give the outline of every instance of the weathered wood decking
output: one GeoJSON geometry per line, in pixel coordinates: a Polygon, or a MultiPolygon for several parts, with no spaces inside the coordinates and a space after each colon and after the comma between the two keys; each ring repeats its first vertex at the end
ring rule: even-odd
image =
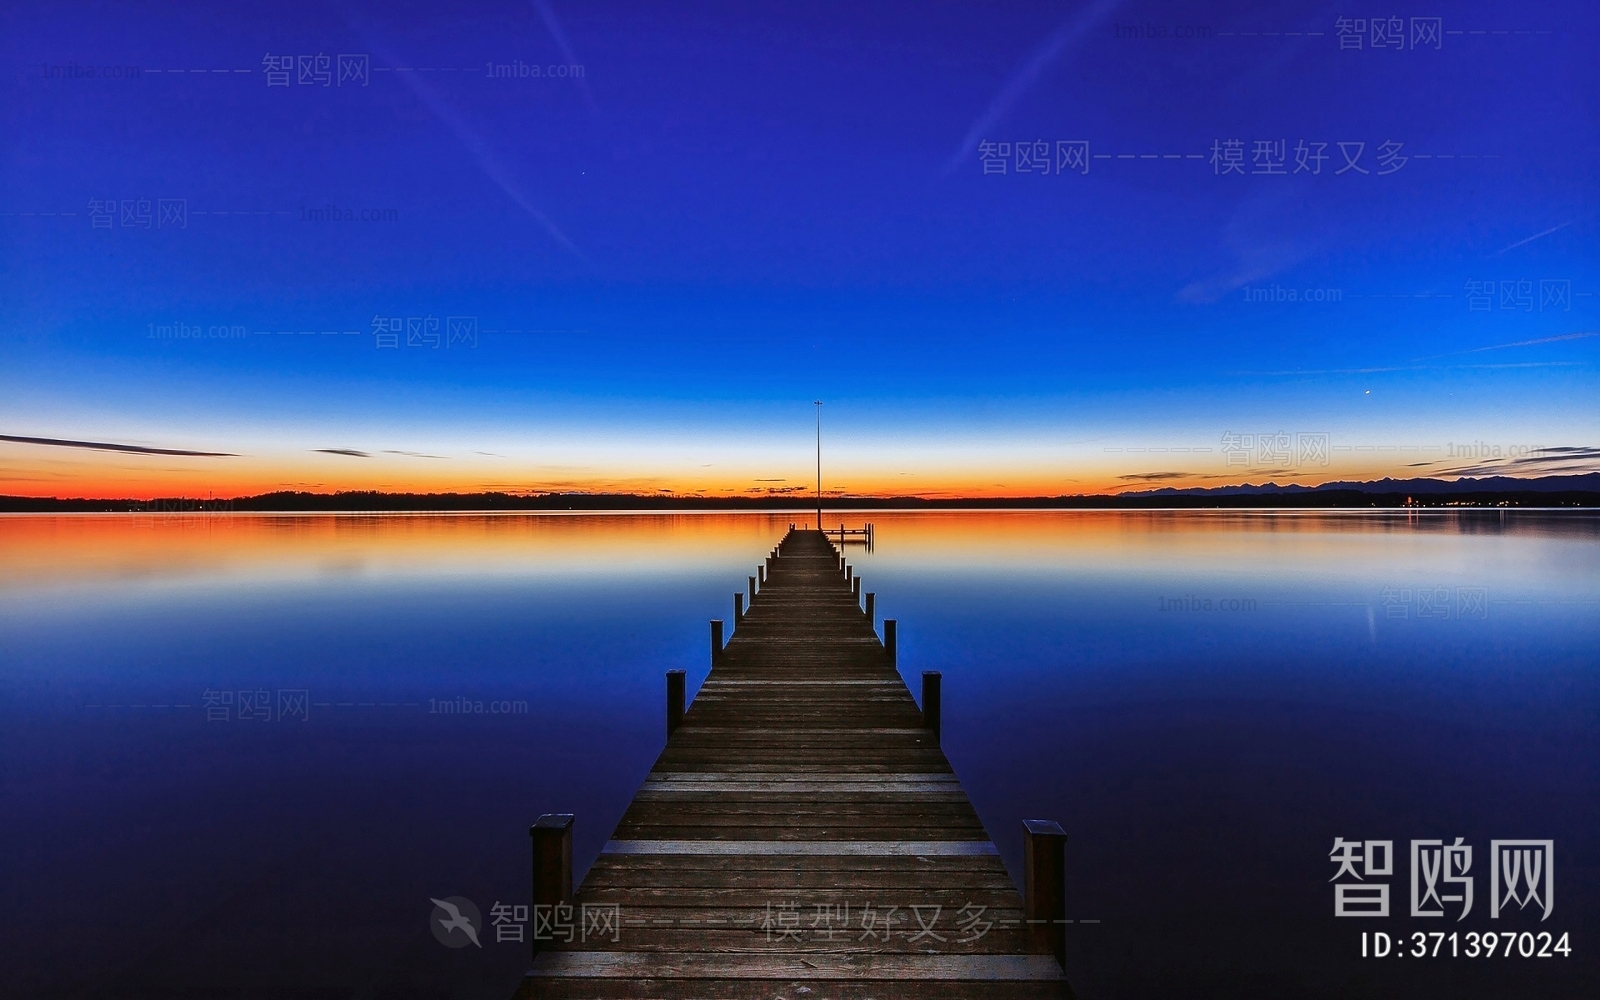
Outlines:
{"type": "Polygon", "coordinates": [[[934,997],[1034,998],[1071,996],[1045,930],[1025,918],[1022,898],[840,567],[838,550],[818,531],[791,531],[770,563],[766,581],[573,901],[576,912],[616,905],[617,929],[544,944],[518,996],[531,998],[934,997]]]}

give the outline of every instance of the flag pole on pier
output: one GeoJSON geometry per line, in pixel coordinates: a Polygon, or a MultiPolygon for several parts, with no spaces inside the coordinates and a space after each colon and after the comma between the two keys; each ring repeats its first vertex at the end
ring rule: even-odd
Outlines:
{"type": "Polygon", "coordinates": [[[816,409],[816,486],[817,520],[818,531],[822,530],[821,487],[820,440],[820,411],[822,402],[818,400],[814,402],[816,409]]]}

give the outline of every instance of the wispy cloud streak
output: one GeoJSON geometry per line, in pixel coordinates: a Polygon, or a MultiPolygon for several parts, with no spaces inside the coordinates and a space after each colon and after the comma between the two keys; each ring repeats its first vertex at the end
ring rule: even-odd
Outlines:
{"type": "MultiPolygon", "coordinates": [[[[562,26],[554,11],[546,0],[530,0],[569,65],[583,65],[570,43],[562,26]]],[[[575,80],[584,96],[586,103],[592,112],[598,113],[599,110],[585,76],[579,76],[575,80]]]]}
{"type": "Polygon", "coordinates": [[[240,457],[235,453],[227,453],[180,449],[167,449],[123,444],[0,434],[0,440],[13,442],[46,446],[108,451],[135,454],[201,457],[240,457]]]}
{"type": "Polygon", "coordinates": [[[1041,43],[1017,71],[1009,78],[984,111],[973,123],[963,138],[959,147],[944,167],[942,174],[949,175],[971,154],[985,134],[1005,117],[1016,102],[1031,89],[1051,63],[1071,44],[1076,41],[1119,4],[1121,0],[1099,0],[1071,17],[1041,43]]]}

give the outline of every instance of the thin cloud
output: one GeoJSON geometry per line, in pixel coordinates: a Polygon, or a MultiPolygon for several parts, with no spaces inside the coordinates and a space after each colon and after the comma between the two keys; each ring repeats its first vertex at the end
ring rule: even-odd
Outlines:
{"type": "Polygon", "coordinates": [[[1537,362],[1489,364],[1421,365],[1340,369],[1260,371],[1238,371],[1229,373],[1236,376],[1285,377],[1317,375],[1347,375],[1410,371],[1471,369],[1486,370],[1582,366],[1588,362],[1576,361],[1537,362]]]}
{"type": "Polygon", "coordinates": [[[431,459],[446,459],[446,456],[441,456],[402,450],[385,450],[384,454],[390,454],[416,458],[431,459]]]}
{"type": "Polygon", "coordinates": [[[240,457],[235,453],[227,453],[180,449],[168,449],[111,443],[10,435],[0,435],[0,440],[37,445],[108,451],[136,454],[202,457],[240,457]]]}
{"type": "MultiPolygon", "coordinates": [[[[434,115],[448,125],[471,154],[484,174],[509,198],[540,225],[555,242],[587,264],[591,262],[573,242],[538,208],[534,205],[489,146],[455,109],[415,72],[393,74],[405,81],[434,115]]],[[[368,36],[368,44],[392,65],[397,62],[381,42],[368,36]]]]}
{"type": "Polygon", "coordinates": [[[983,112],[971,125],[958,148],[944,167],[942,174],[947,176],[969,157],[980,140],[1008,114],[1014,104],[1032,88],[1048,67],[1066,47],[1077,40],[1119,4],[1121,0],[1099,0],[1084,11],[1070,18],[1040,44],[1024,64],[1012,75],[983,112]]]}
{"type": "Polygon", "coordinates": [[[351,457],[366,458],[371,457],[369,453],[354,449],[326,448],[314,449],[314,452],[351,457]]]}
{"type": "Polygon", "coordinates": [[[1463,354],[1477,353],[1591,338],[1600,335],[1600,331],[1581,331],[1572,333],[1515,342],[1466,349],[1411,359],[1418,361],[1455,356],[1463,354]]]}
{"type": "Polygon", "coordinates": [[[1247,197],[1237,205],[1220,234],[1221,248],[1231,253],[1232,261],[1226,268],[1188,283],[1176,293],[1176,301],[1192,304],[1207,304],[1215,302],[1241,287],[1270,278],[1300,263],[1314,251],[1310,244],[1283,236],[1282,219],[1295,211],[1296,201],[1286,187],[1247,197]]]}
{"type": "Polygon", "coordinates": [[[1463,476],[1507,475],[1525,476],[1531,473],[1551,474],[1583,473],[1600,471],[1600,448],[1589,446],[1557,446],[1534,449],[1528,454],[1493,456],[1471,464],[1440,470],[1444,474],[1463,476]]]}
{"type": "Polygon", "coordinates": [[[1148,482],[1165,481],[1175,479],[1188,478],[1190,474],[1182,472],[1170,471],[1148,473],[1130,474],[1119,476],[1120,480],[1148,482]]]}
{"type": "MultiPolygon", "coordinates": [[[[529,0],[537,11],[567,62],[570,66],[579,66],[583,65],[571,45],[559,20],[546,0],[529,0]]],[[[579,76],[575,78],[591,111],[597,114],[599,110],[585,76],[579,76]]]]}
{"type": "Polygon", "coordinates": [[[1518,247],[1522,246],[1559,231],[1573,224],[1577,220],[1570,220],[1568,221],[1505,247],[1494,256],[1498,256],[1518,247]]]}

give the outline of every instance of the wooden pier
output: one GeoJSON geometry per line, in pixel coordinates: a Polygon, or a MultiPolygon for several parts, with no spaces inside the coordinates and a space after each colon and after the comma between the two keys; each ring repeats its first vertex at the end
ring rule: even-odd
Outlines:
{"type": "Polygon", "coordinates": [[[713,622],[713,669],[691,705],[685,707],[682,672],[667,676],[667,746],[579,888],[571,888],[571,815],[547,814],[533,827],[533,963],[518,998],[1070,998],[1062,967],[1065,939],[1062,831],[1054,822],[1025,822],[1026,886],[1019,893],[939,746],[939,675],[923,675],[924,712],[919,710],[894,666],[894,621],[886,621],[883,642],[861,604],[860,578],[821,531],[791,530],[734,602],[734,628],[724,648],[720,622],[713,622]]]}
{"type": "Polygon", "coordinates": [[[842,547],[849,544],[863,545],[869,553],[873,551],[875,539],[875,527],[871,522],[867,522],[860,528],[849,528],[841,522],[837,528],[823,527],[823,533],[827,539],[842,547]]]}

